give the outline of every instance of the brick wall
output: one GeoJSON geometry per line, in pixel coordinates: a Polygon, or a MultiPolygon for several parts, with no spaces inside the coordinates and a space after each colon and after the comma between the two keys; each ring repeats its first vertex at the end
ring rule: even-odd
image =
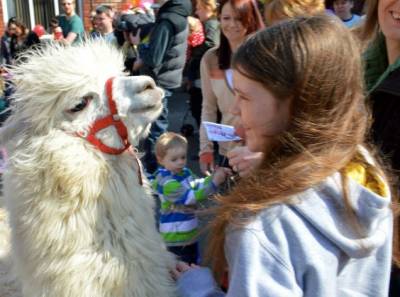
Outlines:
{"type": "Polygon", "coordinates": [[[3,20],[3,16],[2,1],[6,1],[4,0],[0,0],[0,35],[1,37],[4,33],[5,25],[3,20]]]}
{"type": "MultiPolygon", "coordinates": [[[[91,30],[92,26],[90,20],[90,12],[94,10],[98,5],[105,4],[109,5],[113,7],[118,11],[121,11],[125,5],[131,4],[135,2],[136,1],[128,0],[110,0],[106,1],[98,0],[87,0],[83,1],[83,16],[81,16],[83,20],[85,28],[87,31],[91,30]]],[[[0,1],[4,1],[5,0],[0,0],[0,1]]]]}

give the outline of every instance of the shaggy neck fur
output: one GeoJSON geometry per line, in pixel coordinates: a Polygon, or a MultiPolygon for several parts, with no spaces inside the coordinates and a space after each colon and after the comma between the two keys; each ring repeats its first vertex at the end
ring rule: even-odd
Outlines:
{"type": "Polygon", "coordinates": [[[54,131],[47,136],[23,141],[17,153],[13,157],[6,175],[4,188],[7,206],[10,212],[14,246],[14,258],[17,275],[22,279],[24,296],[60,296],[64,297],[125,296],[174,296],[174,290],[167,268],[173,263],[156,231],[153,211],[154,203],[148,188],[139,186],[136,161],[127,152],[119,157],[108,157],[107,161],[103,155],[96,151],[82,139],[75,138],[59,131],[54,131]]]}

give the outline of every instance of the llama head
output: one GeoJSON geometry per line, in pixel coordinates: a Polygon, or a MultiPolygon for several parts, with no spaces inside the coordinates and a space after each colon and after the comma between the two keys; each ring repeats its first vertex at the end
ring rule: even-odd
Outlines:
{"type": "MultiPolygon", "coordinates": [[[[32,136],[46,134],[55,129],[65,131],[68,135],[86,134],[95,121],[106,116],[110,113],[105,84],[109,78],[114,77],[112,88],[112,95],[117,107],[118,114],[128,131],[128,139],[131,144],[137,144],[138,138],[144,135],[152,122],[157,118],[162,109],[162,103],[163,91],[157,87],[150,77],[144,76],[128,77],[123,74],[123,56],[117,49],[101,40],[96,41],[88,41],[78,46],[65,47],[55,44],[42,49],[27,53],[27,61],[18,66],[11,69],[12,76],[16,87],[13,102],[13,114],[6,123],[3,132],[3,141],[21,133],[32,136]]],[[[97,132],[96,136],[105,144],[113,148],[120,148],[124,145],[114,126],[110,126],[97,132]]]]}

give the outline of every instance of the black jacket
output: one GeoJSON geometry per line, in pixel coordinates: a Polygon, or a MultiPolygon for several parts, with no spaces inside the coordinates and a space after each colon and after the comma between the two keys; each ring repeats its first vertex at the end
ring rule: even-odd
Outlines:
{"type": "Polygon", "coordinates": [[[219,44],[220,34],[219,23],[216,18],[211,18],[204,23],[205,41],[199,46],[193,48],[190,59],[187,66],[187,73],[189,80],[193,81],[200,78],[200,63],[203,56],[208,49],[215,47],[219,44]]]}
{"type": "Polygon", "coordinates": [[[390,161],[393,168],[397,171],[397,175],[400,176],[400,58],[391,65],[388,65],[387,53],[384,36],[380,34],[364,55],[366,84],[369,92],[369,99],[372,107],[373,121],[371,135],[375,144],[376,144],[386,158],[390,161]]]}
{"type": "Polygon", "coordinates": [[[141,73],[149,75],[153,77],[158,85],[167,89],[173,89],[181,86],[182,74],[185,63],[187,46],[188,29],[187,18],[190,14],[192,9],[190,0],[168,0],[160,9],[157,16],[155,25],[150,35],[149,43],[139,46],[139,55],[145,65],[141,73]]]}
{"type": "Polygon", "coordinates": [[[370,95],[370,99],[372,104],[373,120],[372,131],[372,135],[375,143],[380,147],[382,152],[390,159],[393,168],[400,173],[400,68],[398,68],[390,73],[386,79],[381,82],[373,91],[370,95]]]}

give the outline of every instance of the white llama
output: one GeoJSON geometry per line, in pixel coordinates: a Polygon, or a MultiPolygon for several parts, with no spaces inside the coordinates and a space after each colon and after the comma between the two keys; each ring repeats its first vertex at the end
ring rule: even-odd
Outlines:
{"type": "Polygon", "coordinates": [[[160,297],[176,296],[175,287],[168,271],[175,259],[167,252],[157,231],[153,213],[154,204],[147,184],[141,185],[140,167],[134,153],[126,151],[127,142],[133,145],[147,133],[149,126],[158,116],[162,108],[162,92],[148,76],[128,77],[123,75],[123,57],[117,50],[103,42],[90,41],[75,47],[65,47],[54,45],[43,50],[30,53],[27,62],[13,69],[12,73],[16,88],[13,113],[0,132],[0,145],[6,146],[10,160],[3,178],[5,206],[9,213],[12,242],[11,246],[13,264],[24,297],[160,297]],[[115,101],[116,112],[112,106],[115,101]]]}

